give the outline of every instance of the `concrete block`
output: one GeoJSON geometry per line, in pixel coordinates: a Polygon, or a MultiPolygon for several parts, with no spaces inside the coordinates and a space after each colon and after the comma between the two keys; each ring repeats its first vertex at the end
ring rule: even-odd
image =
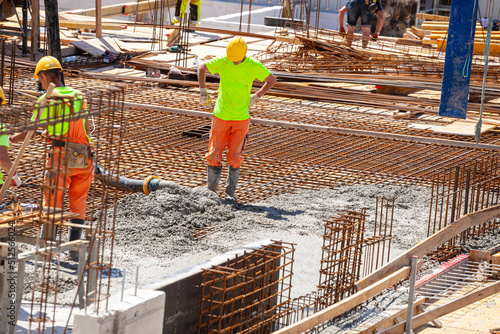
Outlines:
{"type": "Polygon", "coordinates": [[[116,313],[115,320],[115,329],[116,333],[125,334],[134,334],[138,333],[145,334],[160,334],[163,330],[163,322],[165,302],[165,293],[161,291],[149,290],[137,290],[137,296],[134,296],[134,290],[127,290],[124,294],[124,300],[119,302],[120,298],[111,298],[110,304],[116,313]]]}
{"type": "Polygon", "coordinates": [[[121,301],[121,294],[110,297],[108,311],[99,315],[93,314],[89,314],[79,313],[75,315],[73,330],[73,334],[110,334],[114,333],[127,334],[133,334],[137,333],[146,334],[157,334],[162,333],[165,302],[165,293],[161,291],[147,290],[138,289],[137,296],[134,296],[134,289],[124,291],[123,301],[121,301]]]}
{"type": "Polygon", "coordinates": [[[81,313],[75,314],[72,333],[75,334],[86,334],[90,333],[99,334],[112,334],[114,327],[114,314],[110,312],[103,313],[99,315],[93,314],[85,314],[82,309],[81,313]]]}

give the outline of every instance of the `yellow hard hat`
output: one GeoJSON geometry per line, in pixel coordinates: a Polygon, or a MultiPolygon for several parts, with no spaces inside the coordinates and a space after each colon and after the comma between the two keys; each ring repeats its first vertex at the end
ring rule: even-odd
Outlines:
{"type": "Polygon", "coordinates": [[[36,66],[34,77],[34,78],[38,78],[38,73],[41,71],[45,71],[53,69],[59,69],[61,73],[63,70],[61,65],[59,61],[55,57],[51,56],[45,56],[39,60],[36,66]]]}
{"type": "Polygon", "coordinates": [[[3,89],[4,88],[0,87],[0,98],[2,99],[1,104],[5,104],[7,103],[6,100],[3,89]]]}
{"type": "Polygon", "coordinates": [[[230,61],[235,62],[237,62],[243,60],[246,54],[247,50],[247,45],[245,41],[242,37],[238,36],[237,36],[233,38],[232,38],[228,44],[226,50],[227,57],[230,61]]]}

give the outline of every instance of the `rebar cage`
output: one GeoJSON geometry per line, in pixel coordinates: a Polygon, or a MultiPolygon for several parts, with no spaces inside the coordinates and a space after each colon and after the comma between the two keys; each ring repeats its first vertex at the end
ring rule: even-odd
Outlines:
{"type": "MultiPolygon", "coordinates": [[[[35,135],[34,141],[28,145],[23,143],[20,149],[11,148],[12,155],[21,158],[25,146],[29,153],[20,160],[24,170],[30,171],[29,175],[38,175],[24,180],[22,187],[10,191],[10,205],[2,205],[11,208],[0,215],[1,237],[11,236],[5,232],[13,232],[12,242],[26,242],[35,245],[35,250],[16,255],[16,272],[18,280],[17,296],[11,298],[17,308],[17,317],[21,305],[23,278],[25,274],[26,260],[34,260],[31,291],[30,330],[44,331],[51,328],[54,333],[58,294],[62,288],[59,275],[61,261],[66,260],[64,251],[78,252],[78,274],[73,305],[98,314],[108,307],[107,302],[109,296],[113,251],[115,223],[115,204],[118,200],[118,189],[107,187],[104,179],[120,173],[120,154],[126,127],[123,110],[124,90],[118,86],[98,90],[87,96],[62,97],[52,96],[36,104],[24,104],[20,106],[5,106],[0,110],[1,136],[27,131],[35,135]],[[81,217],[71,206],[66,195],[72,182],[80,182],[69,177],[75,170],[70,163],[71,156],[78,156],[82,153],[71,151],[67,143],[69,130],[63,136],[65,125],[69,128],[81,120],[85,124],[90,141],[88,157],[84,165],[90,172],[90,188],[87,193],[85,217],[88,223],[80,226],[86,233],[86,240],[66,241],[66,229],[77,227],[68,220],[81,217]],[[111,172],[104,175],[95,175],[92,170],[98,165],[111,172]],[[62,205],[53,200],[59,197],[64,197],[62,205]],[[86,104],[86,110],[74,107],[86,104]],[[50,126],[52,131],[46,131],[50,126]]],[[[4,326],[1,331],[10,329],[4,326]]]]}
{"type": "Polygon", "coordinates": [[[270,333],[278,328],[278,321],[286,311],[286,307],[290,300],[290,296],[294,250],[294,245],[283,242],[276,242],[250,252],[245,252],[241,258],[237,257],[233,260],[228,260],[225,266],[215,266],[204,271],[203,275],[201,307],[198,333],[270,333]]]}

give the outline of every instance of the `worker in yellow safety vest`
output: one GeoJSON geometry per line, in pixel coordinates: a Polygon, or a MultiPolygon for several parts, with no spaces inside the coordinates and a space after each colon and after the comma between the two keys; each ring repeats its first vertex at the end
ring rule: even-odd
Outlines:
{"type": "MultiPolygon", "coordinates": [[[[46,126],[46,136],[50,142],[53,150],[46,162],[46,172],[44,176],[44,189],[43,206],[48,207],[62,208],[65,190],[67,189],[70,212],[79,214],[78,218],[71,219],[69,223],[83,225],[86,217],[87,197],[93,177],[93,162],[91,156],[91,152],[89,132],[89,124],[85,116],[74,121],[76,117],[86,115],[86,100],[80,91],[64,86],[61,81],[61,74],[63,70],[59,61],[55,57],[47,56],[40,59],[36,67],[34,77],[39,80],[43,89],[47,89],[52,82],[55,86],[52,95],[58,98],[64,102],[55,107],[49,107],[39,110],[39,103],[35,108],[32,120],[36,120],[36,114],[40,112],[39,121],[42,126],[45,121],[61,120],[60,122],[46,126]],[[73,120],[68,119],[73,116],[73,120]]],[[[71,226],[69,230],[69,241],[81,239],[82,228],[71,226]]],[[[24,141],[27,131],[10,137],[12,142],[24,141]]],[[[75,261],[78,253],[73,250],[70,255],[75,261]]],[[[41,96],[38,103],[45,97],[41,96]]]]}
{"type": "Polygon", "coordinates": [[[215,192],[221,176],[222,168],[222,155],[227,146],[227,159],[229,166],[225,199],[236,204],[234,195],[239,177],[240,167],[243,161],[242,152],[245,145],[250,122],[249,108],[259,101],[276,83],[276,79],[273,74],[258,61],[251,57],[246,56],[247,50],[247,45],[244,39],[238,36],[231,39],[227,46],[225,56],[220,56],[200,65],[198,69],[198,78],[200,89],[200,103],[204,106],[210,106],[212,101],[206,87],[206,73],[219,74],[220,80],[218,97],[213,110],[212,125],[210,130],[209,151],[205,157],[208,163],[207,172],[207,185],[210,190],[215,192]],[[255,79],[265,83],[256,93],[251,94],[252,84],[255,79]]]}

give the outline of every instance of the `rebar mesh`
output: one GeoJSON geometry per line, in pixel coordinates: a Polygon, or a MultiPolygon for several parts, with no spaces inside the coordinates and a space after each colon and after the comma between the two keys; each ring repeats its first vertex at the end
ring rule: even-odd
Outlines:
{"type": "MultiPolygon", "coordinates": [[[[500,175],[498,157],[487,156],[477,160],[473,160],[456,166],[447,168],[434,176],[432,183],[432,196],[430,200],[429,220],[427,235],[432,235],[467,214],[499,204],[500,175]]],[[[461,246],[467,239],[485,234],[494,230],[500,223],[496,220],[470,228],[457,237],[444,244],[431,254],[432,258],[442,261],[454,256],[461,251],[461,246]]]]}
{"type": "MultiPolygon", "coordinates": [[[[36,248],[33,254],[20,255],[20,266],[28,258],[34,258],[33,277],[31,289],[30,329],[38,332],[55,331],[54,322],[57,316],[58,292],[62,290],[59,278],[61,257],[64,251],[71,250],[80,253],[78,286],[73,303],[80,297],[79,306],[93,306],[92,311],[100,312],[109,295],[109,276],[106,282],[102,271],[111,269],[114,237],[114,228],[115,216],[106,212],[118,199],[118,190],[104,186],[97,178],[92,181],[92,188],[87,197],[88,211],[98,213],[90,218],[90,225],[80,225],[87,233],[87,240],[65,241],[66,227],[72,225],[70,219],[79,218],[80,214],[71,212],[66,199],[60,207],[56,198],[64,196],[70,183],[69,175],[76,169],[81,168],[88,170],[92,179],[92,165],[99,164],[108,170],[116,173],[120,171],[120,158],[121,142],[126,128],[123,113],[124,92],[122,88],[111,88],[97,91],[86,97],[86,111],[74,107],[84,101],[81,96],[65,97],[52,96],[37,105],[27,104],[13,108],[5,107],[0,110],[0,121],[3,125],[0,134],[9,134],[40,129],[44,139],[31,147],[28,144],[28,158],[34,159],[38,162],[32,166],[23,166],[23,170],[32,170],[35,175],[25,180],[26,185],[19,190],[12,191],[11,199],[12,203],[22,202],[25,206],[15,205],[16,209],[3,214],[2,227],[4,227],[9,215],[17,222],[14,228],[17,235],[31,228],[38,232],[40,225],[42,234],[32,233],[36,240],[36,248]],[[86,150],[91,150],[82,167],[72,167],[70,160],[76,157],[85,159],[86,153],[72,151],[69,146],[71,129],[82,119],[91,124],[89,134],[91,138],[90,147],[84,145],[86,150]],[[33,110],[44,115],[40,118],[36,115],[32,120],[33,110]],[[67,125],[68,131],[62,130],[67,125]]],[[[18,272],[18,276],[23,276],[25,272],[18,272]]]]}
{"type": "Polygon", "coordinates": [[[366,209],[363,209],[359,212],[350,210],[346,210],[341,213],[333,221],[325,223],[325,231],[323,237],[322,255],[318,290],[327,290],[321,302],[325,303],[324,307],[331,305],[349,296],[355,292],[355,283],[360,279],[366,217],[366,209]]]}
{"type": "Polygon", "coordinates": [[[203,275],[201,307],[198,333],[270,333],[278,327],[277,321],[285,311],[285,307],[290,300],[290,295],[294,249],[294,245],[282,242],[275,242],[251,252],[246,252],[241,258],[237,257],[233,260],[228,260],[226,266],[216,266],[204,271],[203,275]]]}

